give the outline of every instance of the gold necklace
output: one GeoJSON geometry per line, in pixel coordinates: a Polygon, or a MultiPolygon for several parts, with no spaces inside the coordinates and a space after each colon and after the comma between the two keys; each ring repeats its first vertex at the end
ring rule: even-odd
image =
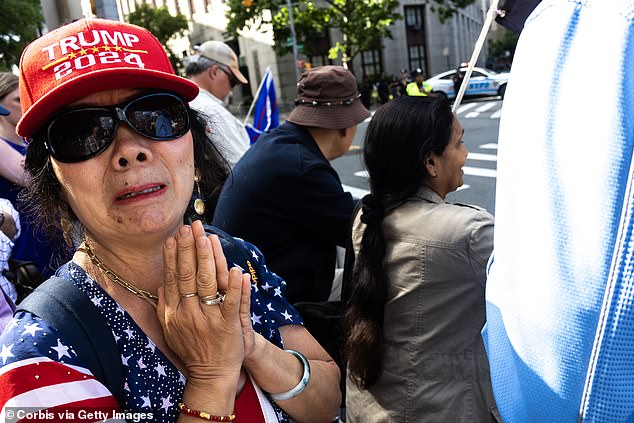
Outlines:
{"type": "Polygon", "coordinates": [[[118,275],[105,265],[95,254],[88,243],[85,241],[86,251],[89,257],[95,266],[102,271],[107,278],[112,281],[123,287],[135,295],[146,300],[155,308],[157,308],[158,302],[158,296],[137,287],[118,275]]]}

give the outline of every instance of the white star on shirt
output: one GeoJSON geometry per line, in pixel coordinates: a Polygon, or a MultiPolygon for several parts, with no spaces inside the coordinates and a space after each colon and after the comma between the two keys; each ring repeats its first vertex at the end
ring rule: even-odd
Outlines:
{"type": "Polygon", "coordinates": [[[12,318],[4,330],[8,332],[10,330],[14,327],[17,326],[20,321],[20,319],[12,318]]]}
{"type": "Polygon", "coordinates": [[[182,375],[179,371],[179,382],[181,385],[185,385],[186,381],[186,379],[183,374],[182,375]]]}
{"type": "Polygon", "coordinates": [[[149,396],[142,396],[140,397],[143,401],[143,405],[142,403],[141,408],[147,407],[151,408],[152,406],[149,396]]]}
{"type": "Polygon", "coordinates": [[[116,313],[117,312],[123,314],[125,313],[124,309],[119,305],[117,305],[116,313]]]}
{"type": "Polygon", "coordinates": [[[286,320],[292,320],[292,315],[288,314],[288,312],[286,309],[284,313],[281,314],[285,317],[286,320]]]}
{"type": "Polygon", "coordinates": [[[0,357],[3,361],[3,365],[5,364],[7,359],[10,357],[14,357],[14,355],[15,354],[11,353],[11,350],[14,345],[15,344],[11,344],[11,345],[7,347],[7,346],[3,344],[2,349],[0,353],[0,357]]]}
{"type": "Polygon", "coordinates": [[[100,307],[102,307],[101,300],[102,302],[103,298],[95,296],[91,300],[94,305],[100,307]]]}
{"type": "Polygon", "coordinates": [[[166,377],[167,376],[165,372],[165,366],[158,364],[155,368],[156,371],[158,376],[162,376],[161,375],[166,377]]]}
{"type": "Polygon", "coordinates": [[[121,360],[123,365],[128,366],[129,366],[128,362],[131,357],[131,356],[126,357],[123,355],[121,355],[121,360]]]}
{"type": "Polygon", "coordinates": [[[257,315],[254,313],[252,313],[251,320],[252,320],[252,324],[255,325],[257,322],[257,324],[261,324],[260,318],[262,317],[261,315],[257,315]]]}
{"type": "Polygon", "coordinates": [[[146,348],[150,350],[153,354],[155,350],[155,346],[149,339],[148,342],[145,347],[146,348]]]}
{"type": "Polygon", "coordinates": [[[57,352],[58,356],[58,360],[60,360],[63,356],[67,356],[71,358],[70,354],[68,353],[69,347],[65,346],[61,343],[60,339],[57,339],[57,346],[51,348],[53,349],[57,352]]]}
{"type": "Polygon", "coordinates": [[[122,332],[124,332],[128,335],[128,339],[130,340],[135,338],[134,331],[133,332],[132,328],[129,327],[122,332]]]}
{"type": "Polygon", "coordinates": [[[143,358],[140,358],[137,362],[137,364],[140,370],[141,369],[148,367],[143,363],[143,358]]]}
{"type": "Polygon", "coordinates": [[[268,303],[267,306],[268,310],[271,311],[275,311],[275,309],[273,308],[271,303],[268,303]]]}
{"type": "Polygon", "coordinates": [[[261,286],[261,288],[267,291],[271,288],[273,287],[267,283],[269,282],[267,280],[264,285],[261,286]]]}
{"type": "Polygon", "coordinates": [[[255,251],[256,250],[251,250],[252,256],[253,256],[255,260],[259,260],[259,258],[255,251]]]}
{"type": "Polygon", "coordinates": [[[124,384],[124,390],[130,392],[132,391],[130,390],[128,382],[126,381],[124,384]]]}
{"type": "Polygon", "coordinates": [[[171,401],[171,395],[167,395],[169,396],[166,398],[163,397],[161,398],[162,402],[161,409],[163,409],[168,410],[173,404],[171,401]]]}
{"type": "Polygon", "coordinates": [[[281,289],[280,287],[276,287],[274,291],[275,291],[274,296],[277,296],[282,297],[281,289]]]}
{"type": "Polygon", "coordinates": [[[37,331],[44,330],[41,328],[37,326],[40,324],[36,323],[33,323],[31,324],[23,326],[25,327],[25,329],[22,333],[22,335],[26,334],[30,334],[31,336],[35,336],[36,332],[37,331]]]}

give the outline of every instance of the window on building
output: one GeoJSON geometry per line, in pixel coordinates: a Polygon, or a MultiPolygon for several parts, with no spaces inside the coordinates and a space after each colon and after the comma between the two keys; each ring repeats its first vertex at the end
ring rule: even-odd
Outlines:
{"type": "Polygon", "coordinates": [[[328,32],[324,36],[306,40],[304,51],[308,57],[312,67],[328,65],[332,65],[333,64],[332,60],[328,58],[328,52],[330,48],[330,38],[328,32]]]}
{"type": "Polygon", "coordinates": [[[421,68],[426,75],[428,67],[427,62],[426,36],[425,19],[425,5],[420,6],[405,6],[404,10],[406,31],[406,38],[408,53],[408,68],[410,71],[417,68],[421,68]]]}
{"type": "Polygon", "coordinates": [[[361,52],[361,56],[362,72],[363,76],[378,77],[380,76],[383,70],[382,68],[381,51],[377,49],[372,50],[366,50],[361,52]]]}

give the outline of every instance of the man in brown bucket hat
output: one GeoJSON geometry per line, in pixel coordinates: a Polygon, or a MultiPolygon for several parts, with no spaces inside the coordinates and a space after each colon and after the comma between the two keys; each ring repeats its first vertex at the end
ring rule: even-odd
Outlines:
{"type": "Polygon", "coordinates": [[[359,124],[371,115],[361,103],[356,80],[349,71],[339,66],[324,66],[315,68],[300,76],[295,106],[284,125],[262,135],[236,165],[222,192],[216,209],[213,224],[231,234],[259,246],[268,259],[267,266],[287,282],[287,297],[291,303],[302,301],[326,301],[329,296],[335,271],[336,245],[345,246],[349,223],[354,206],[352,195],[344,192],[338,175],[328,162],[348,152],[359,124]]]}

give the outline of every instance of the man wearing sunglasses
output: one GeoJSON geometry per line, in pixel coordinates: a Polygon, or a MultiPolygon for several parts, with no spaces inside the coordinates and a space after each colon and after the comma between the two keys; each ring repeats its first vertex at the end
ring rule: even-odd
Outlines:
{"type": "Polygon", "coordinates": [[[197,97],[190,103],[191,107],[206,114],[209,118],[207,131],[215,142],[221,153],[229,163],[232,168],[249,147],[250,141],[245,128],[224,106],[223,101],[237,84],[248,84],[247,80],[239,70],[237,56],[229,46],[219,41],[207,41],[197,48],[198,54],[190,56],[185,59],[185,75],[200,87],[200,91],[197,97]]]}

